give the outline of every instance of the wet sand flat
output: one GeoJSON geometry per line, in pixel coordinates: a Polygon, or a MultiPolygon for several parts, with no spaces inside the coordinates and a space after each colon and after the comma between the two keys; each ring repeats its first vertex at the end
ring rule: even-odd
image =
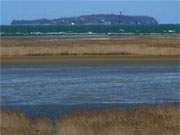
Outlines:
{"type": "Polygon", "coordinates": [[[113,55],[97,55],[75,56],[70,55],[68,56],[27,56],[9,57],[1,58],[1,63],[4,64],[117,64],[115,63],[119,64],[124,63],[124,64],[143,63],[179,63],[180,61],[178,56],[137,56],[131,56],[113,55]]]}

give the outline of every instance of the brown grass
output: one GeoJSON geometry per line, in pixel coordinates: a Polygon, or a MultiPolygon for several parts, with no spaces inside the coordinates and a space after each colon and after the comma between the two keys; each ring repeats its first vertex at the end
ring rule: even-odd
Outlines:
{"type": "Polygon", "coordinates": [[[14,37],[5,38],[5,37],[1,39],[1,43],[0,48],[2,57],[21,56],[29,56],[60,55],[105,55],[109,54],[113,55],[143,55],[162,56],[166,55],[167,56],[175,56],[180,55],[180,42],[179,44],[180,35],[176,35],[172,36],[126,36],[112,37],[108,39],[92,39],[88,38],[84,39],[66,39],[44,38],[12,38],[14,37]]]}
{"type": "Polygon", "coordinates": [[[53,127],[51,121],[47,119],[43,118],[39,118],[35,120],[31,123],[31,134],[34,135],[52,135],[53,131],[53,127]]]}
{"type": "Polygon", "coordinates": [[[48,119],[42,118],[38,118],[32,121],[31,121],[26,117],[24,113],[19,112],[7,111],[1,111],[0,114],[0,134],[3,135],[52,135],[53,131],[53,128],[51,123],[48,119]]]}
{"type": "Polygon", "coordinates": [[[30,129],[29,125],[29,121],[23,113],[18,112],[2,111],[1,112],[0,127],[1,135],[29,135],[30,129]]]}
{"type": "Polygon", "coordinates": [[[97,111],[78,112],[62,116],[56,119],[56,126],[52,126],[52,122],[47,119],[39,118],[33,121],[28,120],[23,113],[5,111],[1,111],[1,118],[0,127],[2,135],[162,135],[179,135],[180,131],[180,107],[177,105],[154,107],[137,107],[129,111],[122,111],[118,109],[106,109],[99,111],[95,110],[97,111]]]}

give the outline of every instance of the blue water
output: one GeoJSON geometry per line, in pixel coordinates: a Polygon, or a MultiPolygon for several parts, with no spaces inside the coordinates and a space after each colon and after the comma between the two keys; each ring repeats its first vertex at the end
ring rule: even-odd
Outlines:
{"type": "Polygon", "coordinates": [[[179,96],[180,91],[179,84],[179,69],[178,64],[154,64],[149,64],[82,64],[78,64],[70,65],[72,64],[62,65],[63,64],[41,65],[11,65],[2,65],[1,70],[1,105],[48,105],[67,105],[90,104],[120,104],[125,103],[129,104],[138,103],[158,103],[179,102],[180,100],[179,96]]]}
{"type": "Polygon", "coordinates": [[[73,25],[75,26],[69,25],[36,25],[32,26],[28,25],[21,26],[17,25],[4,26],[0,26],[0,35],[3,36],[42,36],[56,35],[63,36],[61,35],[68,36],[74,35],[73,36],[80,34],[82,37],[82,35],[90,33],[90,35],[98,34],[109,35],[131,35],[154,34],[175,34],[180,33],[180,28],[179,30],[180,24],[160,24],[158,25],[73,25]]]}

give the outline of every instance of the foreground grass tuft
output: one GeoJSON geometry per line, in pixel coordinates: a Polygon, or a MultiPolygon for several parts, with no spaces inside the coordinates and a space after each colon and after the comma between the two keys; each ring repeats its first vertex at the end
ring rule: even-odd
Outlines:
{"type": "Polygon", "coordinates": [[[30,132],[29,121],[25,115],[23,113],[19,112],[2,111],[0,113],[1,118],[0,119],[0,127],[1,135],[29,135],[30,132]]]}
{"type": "Polygon", "coordinates": [[[140,107],[142,108],[137,108],[132,111],[128,112],[124,112],[117,109],[108,109],[100,112],[96,111],[92,112],[76,113],[69,115],[71,116],[66,116],[62,118],[61,117],[57,123],[57,124],[59,124],[58,128],[58,135],[85,135],[83,134],[90,135],[161,135],[159,134],[168,135],[177,135],[180,133],[179,130],[180,126],[179,119],[180,121],[179,107],[165,107],[157,108],[159,107],[152,108],[140,107]]]}
{"type": "Polygon", "coordinates": [[[44,118],[38,118],[32,121],[28,119],[24,114],[19,112],[1,111],[0,131],[2,135],[162,135],[179,135],[180,131],[180,107],[178,105],[151,107],[137,107],[128,111],[122,111],[119,109],[112,108],[110,109],[105,109],[100,111],[98,110],[82,112],[77,112],[73,113],[57,118],[53,126],[52,121],[44,118]]]}

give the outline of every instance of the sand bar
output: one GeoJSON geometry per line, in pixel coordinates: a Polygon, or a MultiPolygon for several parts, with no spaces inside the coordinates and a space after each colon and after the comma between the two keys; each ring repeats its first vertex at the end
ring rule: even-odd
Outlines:
{"type": "Polygon", "coordinates": [[[14,64],[19,63],[41,64],[54,63],[81,63],[89,63],[87,64],[96,63],[146,63],[153,62],[160,63],[158,62],[169,63],[178,63],[180,54],[180,35],[175,35],[141,36],[119,36],[99,38],[69,38],[45,37],[31,37],[27,38],[23,37],[2,37],[0,46],[1,54],[1,63],[3,64],[10,63],[14,64]]]}

